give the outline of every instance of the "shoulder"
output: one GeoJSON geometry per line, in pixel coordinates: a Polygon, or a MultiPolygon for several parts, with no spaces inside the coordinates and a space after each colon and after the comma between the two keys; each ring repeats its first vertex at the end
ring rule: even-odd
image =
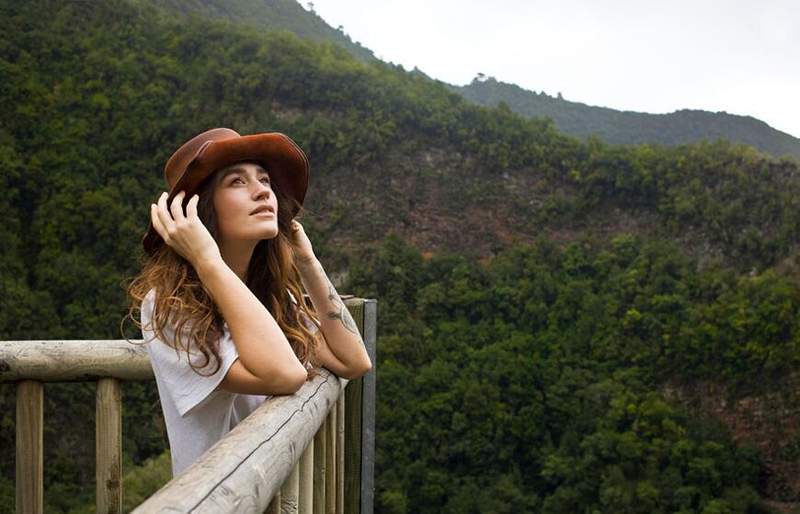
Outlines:
{"type": "Polygon", "coordinates": [[[151,288],[142,299],[141,307],[143,311],[146,309],[152,311],[156,301],[156,288],[151,288]]]}

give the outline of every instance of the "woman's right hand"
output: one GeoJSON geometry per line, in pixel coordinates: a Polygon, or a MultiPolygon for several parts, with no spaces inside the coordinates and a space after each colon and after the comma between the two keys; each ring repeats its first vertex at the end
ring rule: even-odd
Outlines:
{"type": "Polygon", "coordinates": [[[180,191],[173,199],[169,208],[167,206],[168,193],[163,193],[156,204],[151,204],[151,218],[154,228],[164,240],[166,244],[191,263],[197,269],[198,265],[222,258],[221,257],[218,245],[198,216],[197,211],[198,195],[194,195],[187,204],[185,216],[181,205],[186,191],[180,191]]]}

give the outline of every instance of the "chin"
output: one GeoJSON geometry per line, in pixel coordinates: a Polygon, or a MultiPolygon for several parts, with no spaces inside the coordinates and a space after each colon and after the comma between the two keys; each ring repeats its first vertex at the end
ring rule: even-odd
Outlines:
{"type": "Polygon", "coordinates": [[[268,239],[273,239],[278,236],[279,231],[277,228],[273,229],[259,229],[242,231],[238,231],[234,234],[228,235],[227,237],[232,240],[251,241],[258,241],[268,239]]]}
{"type": "Polygon", "coordinates": [[[279,234],[279,228],[277,220],[261,220],[255,224],[250,218],[245,220],[240,220],[229,225],[234,226],[221,226],[219,230],[226,240],[244,240],[255,241],[267,239],[274,239],[279,234]]]}
{"type": "Polygon", "coordinates": [[[245,233],[241,233],[237,239],[256,241],[268,239],[274,239],[279,234],[278,230],[259,230],[257,231],[252,231],[245,233]]]}
{"type": "Polygon", "coordinates": [[[265,239],[272,239],[276,238],[279,232],[280,231],[276,228],[277,229],[273,230],[260,231],[258,239],[264,240],[265,239]]]}
{"type": "Polygon", "coordinates": [[[273,239],[278,236],[279,230],[277,222],[273,223],[267,223],[260,226],[250,227],[246,234],[243,234],[243,238],[260,240],[267,239],[273,239]]]}

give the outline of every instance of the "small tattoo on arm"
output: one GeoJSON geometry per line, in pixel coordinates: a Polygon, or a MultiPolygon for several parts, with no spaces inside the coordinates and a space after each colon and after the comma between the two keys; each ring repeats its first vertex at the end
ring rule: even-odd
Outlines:
{"type": "Polygon", "coordinates": [[[328,298],[334,305],[337,310],[334,310],[327,312],[327,318],[333,320],[340,320],[345,328],[349,331],[357,335],[360,335],[356,324],[349,312],[332,285],[329,284],[329,289],[328,298]]]}

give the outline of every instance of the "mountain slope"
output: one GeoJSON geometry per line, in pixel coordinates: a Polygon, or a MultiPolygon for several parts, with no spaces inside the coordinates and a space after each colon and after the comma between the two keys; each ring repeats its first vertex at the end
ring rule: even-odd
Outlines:
{"type": "Polygon", "coordinates": [[[336,29],[330,26],[312,10],[307,10],[294,0],[142,0],[179,13],[203,16],[216,19],[226,19],[238,24],[242,24],[269,31],[282,30],[291,32],[302,38],[320,42],[328,41],[341,46],[360,61],[367,61],[375,59],[372,51],[351,40],[340,28],[336,29]]]}
{"type": "MultiPolygon", "coordinates": [[[[735,143],[748,144],[774,156],[789,155],[800,158],[800,139],[779,131],[753,117],[697,110],[681,110],[667,114],[653,114],[618,110],[588,105],[525,90],[515,85],[489,78],[485,80],[475,80],[466,86],[448,86],[477,105],[492,106],[504,102],[515,112],[527,117],[547,117],[553,120],[557,128],[567,134],[583,138],[594,135],[611,144],[652,144],[675,145],[707,140],[725,139],[735,143]]],[[[157,5],[178,12],[223,19],[267,30],[287,30],[301,37],[317,41],[328,41],[341,46],[358,59],[364,61],[375,59],[370,50],[353,41],[339,29],[332,28],[314,12],[305,10],[295,0],[151,0],[157,5]]]]}
{"type": "Polygon", "coordinates": [[[484,80],[476,79],[466,86],[452,86],[453,90],[479,105],[491,106],[504,102],[515,112],[528,117],[546,117],[553,120],[558,129],[568,134],[583,138],[594,135],[611,144],[639,144],[643,143],[672,145],[683,144],[703,140],[727,139],[735,143],[748,144],[772,155],[790,155],[800,158],[800,139],[777,130],[754,117],[734,115],[723,112],[716,113],[699,110],[681,110],[667,114],[653,114],[617,110],[601,107],[592,106],[522,89],[518,86],[489,78],[484,80]]]}

